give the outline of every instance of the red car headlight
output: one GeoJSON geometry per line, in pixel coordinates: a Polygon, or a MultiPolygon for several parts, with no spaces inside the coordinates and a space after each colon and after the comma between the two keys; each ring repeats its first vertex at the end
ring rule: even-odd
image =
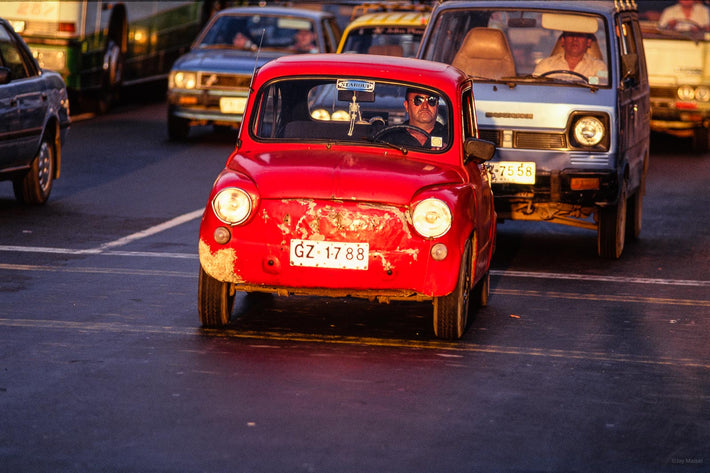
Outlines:
{"type": "Polygon", "coordinates": [[[446,234],[451,227],[452,221],[452,214],[447,204],[441,200],[436,198],[427,198],[416,204],[412,212],[412,222],[415,229],[419,234],[426,238],[435,238],[446,234]]]}
{"type": "Polygon", "coordinates": [[[230,187],[222,190],[215,196],[212,202],[212,207],[214,212],[218,219],[227,224],[232,225],[237,225],[242,223],[247,220],[252,210],[252,200],[247,192],[239,188],[234,187],[230,187]]]}

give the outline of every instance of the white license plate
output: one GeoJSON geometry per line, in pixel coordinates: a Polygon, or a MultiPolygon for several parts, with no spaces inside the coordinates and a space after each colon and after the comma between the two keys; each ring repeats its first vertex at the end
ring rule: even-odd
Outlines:
{"type": "Polygon", "coordinates": [[[523,162],[503,161],[503,162],[486,163],[491,176],[493,183],[535,184],[536,163],[532,162],[523,162]]]}
{"type": "Polygon", "coordinates": [[[246,98],[242,97],[220,97],[220,112],[227,114],[243,114],[245,109],[246,103],[246,98]]]}
{"type": "Polygon", "coordinates": [[[368,265],[369,243],[332,242],[292,239],[290,243],[290,265],[295,266],[363,270],[368,270],[368,265]]]}

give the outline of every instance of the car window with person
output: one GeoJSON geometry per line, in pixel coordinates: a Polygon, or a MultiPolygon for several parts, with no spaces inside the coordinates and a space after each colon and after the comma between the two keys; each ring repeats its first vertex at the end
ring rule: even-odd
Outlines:
{"type": "Polygon", "coordinates": [[[710,12],[706,6],[695,0],[679,0],[676,4],[666,7],[662,12],[658,21],[659,27],[671,29],[679,31],[707,31],[710,26],[710,12]]]}
{"type": "Polygon", "coordinates": [[[589,82],[589,78],[604,78],[608,77],[608,71],[605,63],[588,52],[596,40],[593,35],[585,33],[564,31],[561,35],[559,41],[561,48],[557,53],[542,60],[537,64],[532,75],[539,76],[566,73],[570,71],[575,74],[565,74],[581,76],[589,82]]]}

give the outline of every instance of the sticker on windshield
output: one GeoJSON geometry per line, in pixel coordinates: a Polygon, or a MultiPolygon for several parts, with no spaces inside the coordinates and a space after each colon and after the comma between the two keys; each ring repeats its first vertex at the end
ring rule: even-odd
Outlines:
{"type": "Polygon", "coordinates": [[[339,79],[336,84],[337,90],[357,91],[368,92],[373,92],[375,89],[375,82],[373,81],[356,80],[344,79],[339,79]]]}

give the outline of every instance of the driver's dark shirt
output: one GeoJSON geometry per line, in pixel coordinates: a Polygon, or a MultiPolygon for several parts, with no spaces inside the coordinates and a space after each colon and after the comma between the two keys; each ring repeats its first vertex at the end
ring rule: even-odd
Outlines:
{"type": "MultiPolygon", "coordinates": [[[[434,127],[424,143],[422,144],[404,128],[396,130],[388,134],[383,138],[389,143],[406,147],[432,148],[431,141],[431,137],[440,137],[442,141],[442,145],[435,148],[444,148],[448,142],[448,138],[447,127],[438,122],[436,122],[434,127]]],[[[405,121],[402,125],[409,125],[409,121],[405,121]]]]}

